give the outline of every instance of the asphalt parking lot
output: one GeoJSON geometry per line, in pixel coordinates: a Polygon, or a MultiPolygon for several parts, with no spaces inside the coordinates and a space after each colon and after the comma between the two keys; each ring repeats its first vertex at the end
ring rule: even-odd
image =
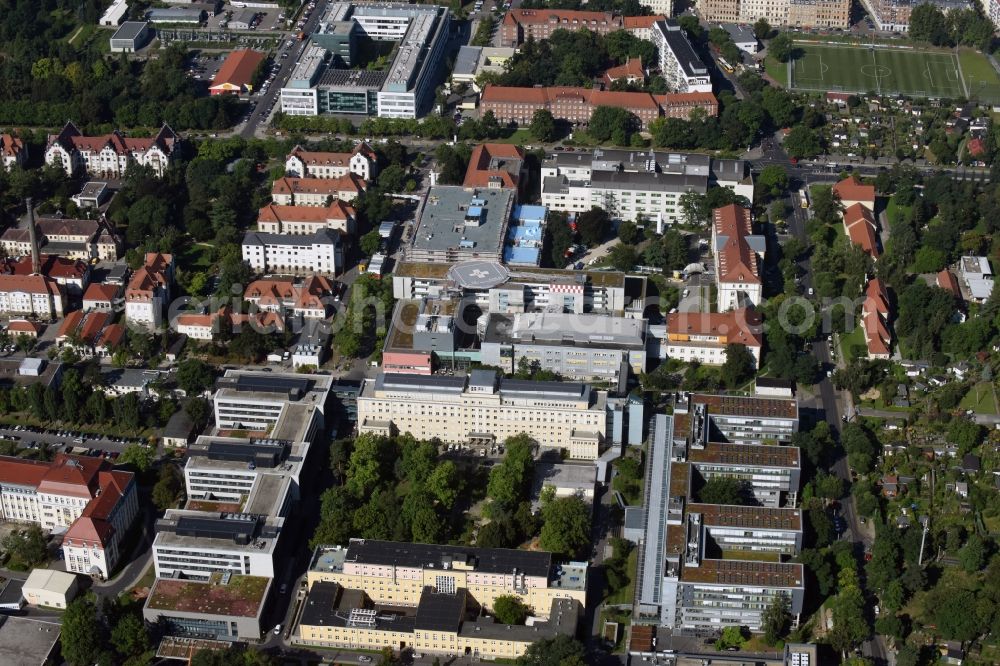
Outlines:
{"type": "Polygon", "coordinates": [[[285,20],[279,20],[279,15],[289,16],[285,9],[275,8],[256,8],[252,7],[242,8],[226,4],[220,14],[209,19],[208,23],[210,27],[217,28],[224,22],[233,20],[238,17],[245,11],[256,12],[259,20],[252,30],[237,30],[231,23],[227,29],[237,32],[265,32],[278,30],[282,31],[287,29],[287,24],[285,20]]]}
{"type": "Polygon", "coordinates": [[[222,65],[226,58],[226,54],[222,53],[215,54],[198,52],[188,61],[188,72],[195,78],[199,80],[211,82],[222,65]]]}

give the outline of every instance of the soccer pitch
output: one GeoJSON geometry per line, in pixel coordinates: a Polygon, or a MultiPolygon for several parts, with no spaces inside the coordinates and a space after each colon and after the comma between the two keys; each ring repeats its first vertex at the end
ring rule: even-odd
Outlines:
{"type": "Polygon", "coordinates": [[[878,46],[845,44],[821,44],[796,42],[794,47],[802,51],[802,56],[790,62],[789,69],[790,88],[801,90],[861,93],[898,94],[916,97],[941,98],[968,97],[969,93],[957,54],[950,52],[886,48],[878,46]]]}

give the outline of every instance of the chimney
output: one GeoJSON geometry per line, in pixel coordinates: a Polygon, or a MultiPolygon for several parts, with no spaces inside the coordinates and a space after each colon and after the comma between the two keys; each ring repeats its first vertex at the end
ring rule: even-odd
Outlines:
{"type": "Polygon", "coordinates": [[[36,226],[35,221],[32,198],[26,198],[26,204],[28,215],[28,226],[31,249],[32,267],[32,274],[36,275],[40,274],[40,260],[36,226]]]}

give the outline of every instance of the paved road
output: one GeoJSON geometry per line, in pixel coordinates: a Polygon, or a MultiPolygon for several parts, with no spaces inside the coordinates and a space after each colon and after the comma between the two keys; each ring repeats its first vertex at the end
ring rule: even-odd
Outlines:
{"type": "MultiPolygon", "coordinates": [[[[237,129],[238,135],[244,138],[254,137],[260,129],[266,128],[272,105],[275,111],[280,110],[280,91],[287,81],[296,63],[308,44],[309,40],[298,41],[295,37],[298,31],[286,33],[285,41],[280,42],[278,49],[275,55],[275,62],[279,64],[279,68],[275,77],[269,86],[266,95],[255,95],[251,99],[257,103],[247,122],[237,129]],[[285,49],[285,42],[290,38],[294,41],[290,48],[285,49]],[[288,58],[280,58],[283,53],[289,53],[288,58]]],[[[318,0],[315,8],[312,12],[302,31],[308,34],[315,30],[321,17],[325,12],[328,0],[318,0]]]]}
{"type": "MultiPolygon", "coordinates": [[[[803,400],[803,407],[815,409],[815,419],[827,421],[839,437],[843,416],[851,411],[849,394],[837,390],[830,378],[825,376],[814,388],[814,398],[803,400]]],[[[854,505],[854,498],[849,494],[839,500],[847,527],[845,537],[850,539],[862,549],[869,545],[854,505]]],[[[874,636],[862,644],[862,653],[881,665],[892,665],[892,658],[881,636],[874,636]]],[[[790,233],[804,241],[808,240],[805,225],[808,217],[793,196],[789,195],[789,204],[794,212],[788,222],[790,233]]],[[[828,344],[817,343],[812,345],[812,353],[825,370],[836,365],[830,357],[828,344]]],[[[831,471],[849,483],[850,473],[846,455],[842,455],[831,465],[831,471]]],[[[808,290],[812,285],[811,260],[808,256],[798,263],[804,274],[802,280],[802,290],[808,290]]]]}

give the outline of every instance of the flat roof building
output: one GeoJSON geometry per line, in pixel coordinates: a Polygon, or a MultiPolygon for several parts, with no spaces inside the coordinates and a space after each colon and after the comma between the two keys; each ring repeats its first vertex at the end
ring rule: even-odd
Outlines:
{"type": "Polygon", "coordinates": [[[577,314],[558,312],[538,312],[513,314],[490,313],[484,316],[481,325],[481,360],[483,364],[498,367],[507,374],[512,374],[523,359],[572,379],[591,379],[614,381],[631,370],[636,375],[646,370],[646,320],[595,314],[577,314]]]}
{"type": "Polygon", "coordinates": [[[467,297],[484,312],[508,314],[552,310],[579,314],[594,313],[642,319],[647,303],[647,282],[644,276],[612,271],[570,270],[521,266],[506,266],[496,261],[471,260],[450,265],[404,261],[397,264],[393,273],[393,294],[396,299],[406,299],[467,297]]]}
{"type": "Polygon", "coordinates": [[[499,261],[502,257],[503,248],[517,193],[508,189],[475,188],[470,191],[461,186],[436,186],[429,188],[421,204],[410,243],[405,250],[405,260],[413,262],[449,263],[476,259],[499,261]]]}
{"type": "Polygon", "coordinates": [[[110,38],[110,49],[112,53],[134,53],[147,43],[151,34],[148,22],[142,21],[130,21],[122,24],[110,38]]]}
{"type": "Polygon", "coordinates": [[[151,588],[143,610],[143,617],[148,623],[164,625],[167,635],[231,641],[258,641],[262,634],[261,622],[272,583],[271,578],[230,574],[214,574],[210,580],[157,579],[151,588]]]}
{"type": "MultiPolygon", "coordinates": [[[[714,505],[695,502],[694,472],[702,473],[706,458],[732,456],[724,473],[759,482],[756,474],[782,469],[768,465],[760,453],[760,467],[735,450],[727,454],[712,451],[713,444],[702,439],[710,421],[704,409],[655,417],[648,458],[644,506],[645,527],[640,538],[640,579],[637,583],[637,619],[656,619],[665,628],[689,632],[716,631],[727,626],[746,626],[756,633],[763,630],[763,613],[778,594],[786,597],[795,624],[804,604],[804,572],[801,564],[786,562],[802,550],[802,512],[794,507],[796,485],[788,496],[789,506],[751,507],[714,505]]],[[[726,445],[734,448],[751,449],[745,445],[726,445]]],[[[794,447],[757,447],[783,450],[794,447]]],[[[630,533],[636,536],[639,532],[633,527],[630,533]]]]}
{"type": "Polygon", "coordinates": [[[587,564],[583,562],[554,563],[551,552],[486,548],[449,545],[414,544],[367,539],[351,539],[347,546],[318,546],[306,575],[310,590],[320,582],[333,582],[345,588],[364,592],[374,603],[387,606],[417,607],[427,586],[441,592],[453,593],[460,589],[466,589],[484,609],[491,609],[495,599],[516,590],[535,616],[546,617],[553,601],[559,599],[576,600],[582,607],[586,602],[587,564]]]}
{"type": "Polygon", "coordinates": [[[61,623],[7,615],[0,615],[0,663],[22,666],[43,666],[52,662],[58,653],[56,646],[59,642],[61,631],[61,623]]]}
{"type": "Polygon", "coordinates": [[[78,587],[77,578],[74,574],[56,570],[36,568],[32,570],[21,588],[24,600],[30,605],[64,609],[76,595],[78,587]]]}
{"type": "Polygon", "coordinates": [[[438,73],[443,60],[450,31],[450,12],[446,7],[389,3],[369,3],[337,2],[330,5],[281,93],[282,111],[290,115],[318,115],[328,113],[340,113],[399,118],[416,118],[425,114],[431,106],[438,73]],[[363,37],[378,41],[399,42],[387,70],[340,69],[354,65],[358,40],[363,37]]]}
{"type": "Polygon", "coordinates": [[[429,586],[423,588],[415,608],[374,609],[362,590],[346,589],[334,582],[318,582],[313,584],[305,601],[297,629],[300,640],[305,644],[327,647],[348,647],[355,649],[409,648],[415,653],[466,654],[485,659],[514,659],[522,655],[534,641],[575,634],[582,612],[581,603],[575,599],[553,599],[547,611],[547,620],[533,622],[526,626],[501,624],[493,617],[480,615],[471,591],[464,588],[443,590],[429,586]]]}
{"type": "Polygon", "coordinates": [[[671,90],[682,93],[691,92],[712,93],[711,79],[707,68],[691,44],[680,25],[671,19],[654,23],[652,29],[652,40],[659,52],[661,72],[671,90]]]}
{"type": "Polygon", "coordinates": [[[526,434],[545,447],[567,450],[571,458],[594,460],[598,458],[605,434],[607,419],[607,393],[579,383],[530,381],[498,378],[493,370],[473,370],[469,376],[428,376],[380,373],[373,379],[364,380],[358,400],[358,431],[385,435],[408,432],[418,439],[438,438],[445,442],[501,442],[515,435],[526,434]]]}
{"type": "Polygon", "coordinates": [[[710,186],[725,187],[752,202],[754,191],[753,180],[745,161],[712,158],[708,155],[608,149],[597,149],[592,152],[555,152],[544,159],[541,168],[541,203],[549,209],[580,214],[595,206],[606,209],[613,218],[633,221],[641,217],[656,223],[658,231],[662,232],[664,225],[687,221],[679,202],[682,195],[691,192],[706,193],[710,186]]]}

